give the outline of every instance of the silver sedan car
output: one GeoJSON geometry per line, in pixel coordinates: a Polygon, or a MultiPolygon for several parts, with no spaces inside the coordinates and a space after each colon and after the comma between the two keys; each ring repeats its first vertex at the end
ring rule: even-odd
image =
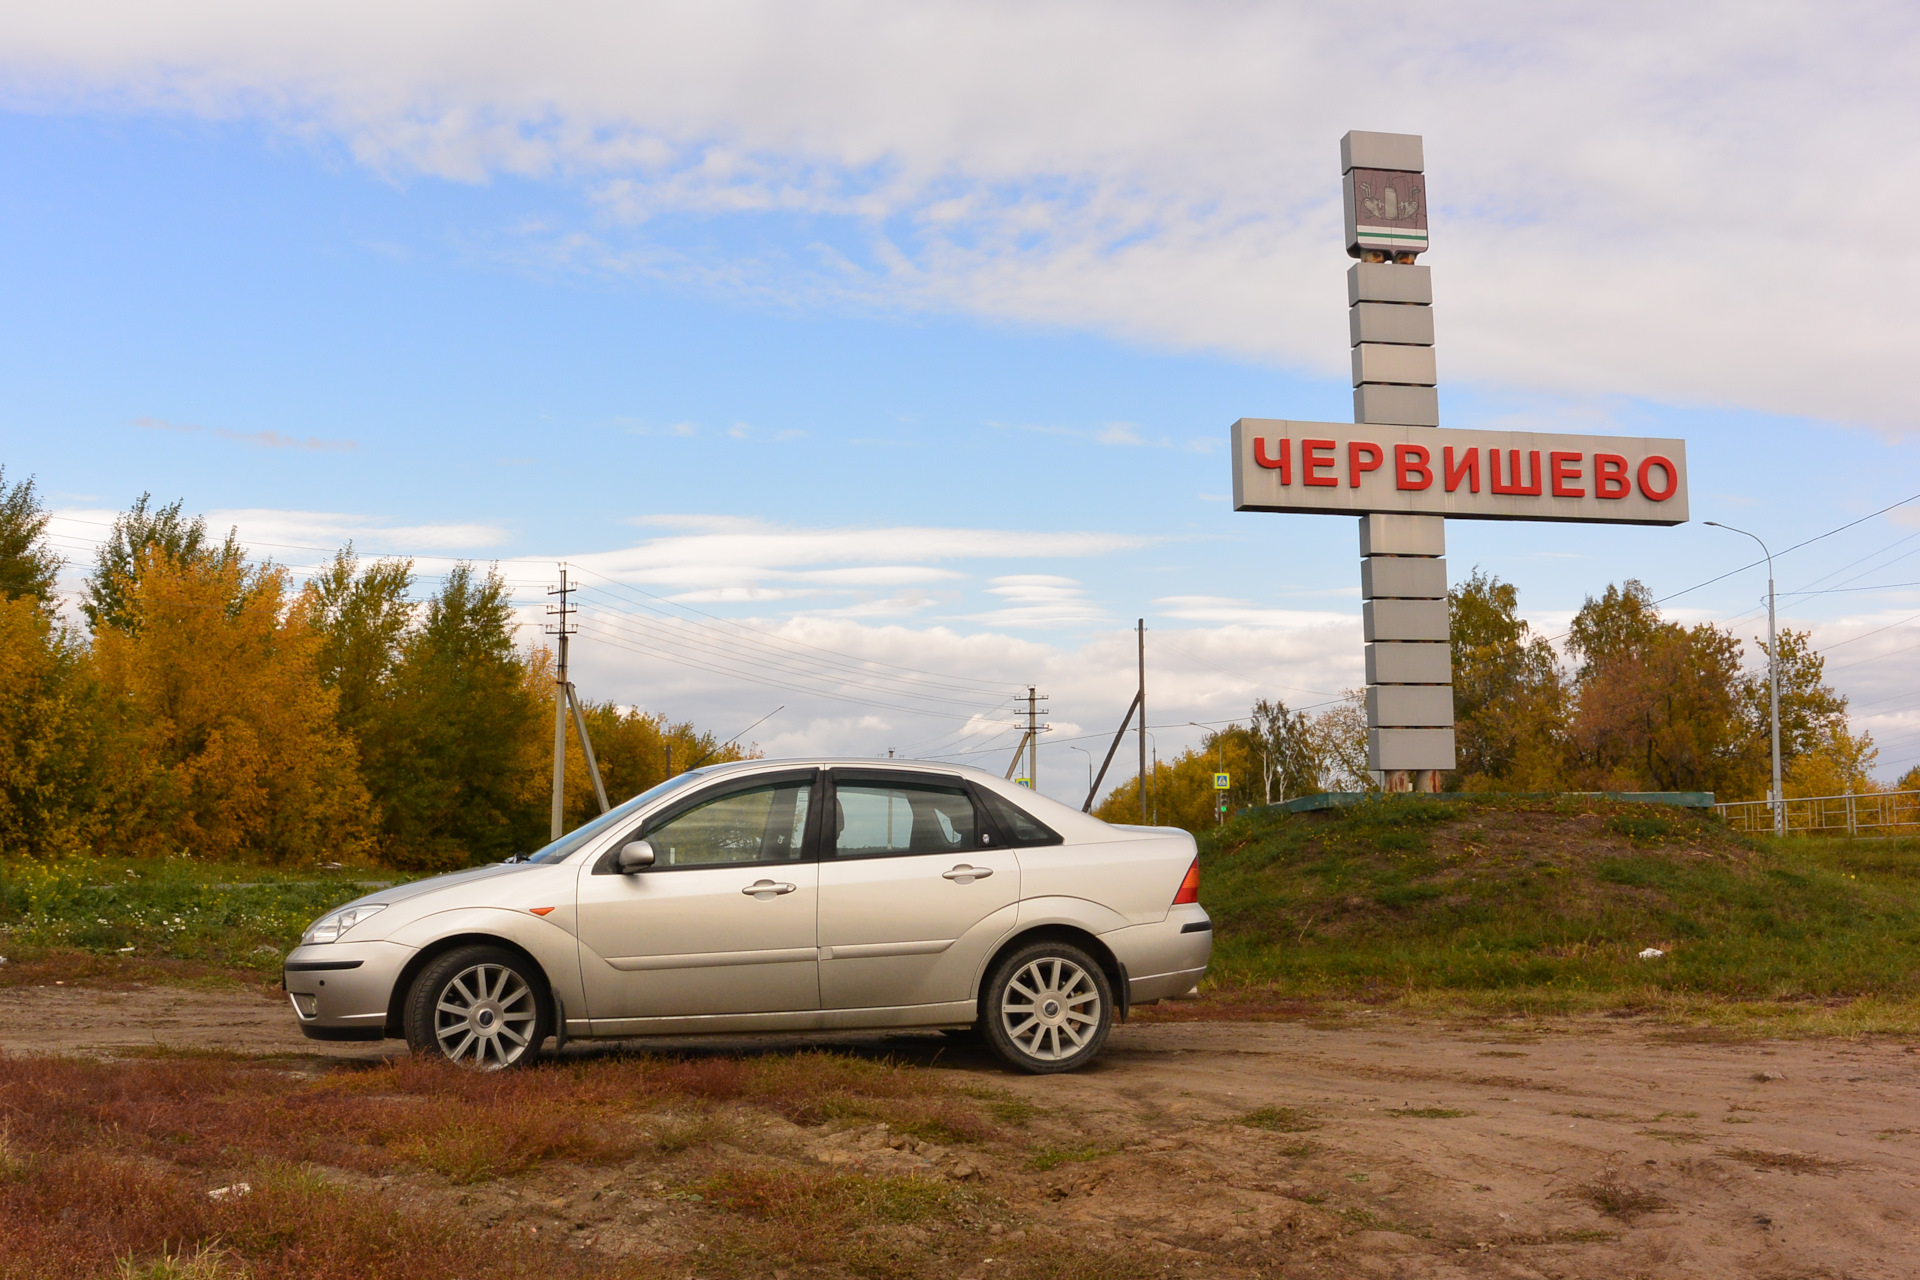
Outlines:
{"type": "Polygon", "coordinates": [[[897,761],[748,761],[693,770],[637,796],[529,857],[381,890],[330,913],[312,925],[285,961],[285,986],[303,1032],[314,1039],[405,1038],[415,1051],[491,1069],[531,1062],[547,1039],[919,1028],[970,1029],[1007,1063],[1029,1072],[1069,1071],[1091,1061],[1128,1007],[1190,992],[1211,957],[1211,922],[1197,901],[1198,865],[1193,837],[1177,829],[1111,825],[978,770],[897,761]]]}

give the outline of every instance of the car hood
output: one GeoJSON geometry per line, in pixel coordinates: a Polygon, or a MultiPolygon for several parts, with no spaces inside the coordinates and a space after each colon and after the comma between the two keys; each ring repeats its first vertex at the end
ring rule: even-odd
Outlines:
{"type": "Polygon", "coordinates": [[[529,871],[544,864],[523,863],[496,864],[464,870],[391,887],[366,895],[345,905],[350,906],[373,904],[389,905],[482,880],[529,871]]]}

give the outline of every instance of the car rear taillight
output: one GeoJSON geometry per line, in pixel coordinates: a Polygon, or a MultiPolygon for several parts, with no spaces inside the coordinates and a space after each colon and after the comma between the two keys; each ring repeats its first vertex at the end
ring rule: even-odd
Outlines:
{"type": "Polygon", "coordinates": [[[1200,869],[1196,857],[1187,872],[1173,901],[1173,905],[1197,903],[1200,880],[1200,869]]]}

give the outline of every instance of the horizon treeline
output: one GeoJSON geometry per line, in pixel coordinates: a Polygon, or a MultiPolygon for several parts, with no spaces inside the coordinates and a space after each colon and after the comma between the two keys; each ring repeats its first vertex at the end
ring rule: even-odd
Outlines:
{"type": "MultiPolygon", "coordinates": [[[[498,860],[543,846],[549,836],[555,684],[550,650],[517,644],[509,590],[495,571],[459,562],[425,597],[410,559],[360,560],[350,544],[302,586],[283,565],[251,559],[232,533],[216,541],[202,519],[144,496],[115,520],[76,601],[84,626],[63,620],[55,583],[64,563],[45,538],[49,516],[30,479],[8,486],[0,467],[0,854],[178,855],[284,864],[365,862],[424,872],[498,860]]],[[[670,751],[677,768],[741,757],[689,723],[583,698],[582,706],[610,800],[617,803],[665,779],[670,751]]],[[[566,826],[575,827],[598,811],[576,734],[568,733],[566,826]]]]}
{"type": "MultiPolygon", "coordinates": [[[[1643,583],[1630,579],[1586,600],[1564,638],[1570,666],[1519,617],[1516,587],[1478,569],[1449,593],[1458,768],[1447,774],[1446,790],[1467,792],[1710,791],[1721,801],[1765,799],[1770,778],[1770,724],[1765,642],[1756,641],[1759,664],[1749,671],[1740,639],[1712,622],[1689,626],[1663,618],[1643,583]]],[[[1365,791],[1378,787],[1366,770],[1366,725],[1359,690],[1314,715],[1262,699],[1244,723],[1225,727],[1148,773],[1148,820],[1196,831],[1217,821],[1213,773],[1229,772],[1228,811],[1330,791],[1365,791]]],[[[1781,748],[1784,790],[1790,798],[1882,790],[1871,774],[1878,753],[1870,734],[1850,731],[1846,699],[1824,682],[1824,661],[1803,631],[1779,631],[1781,748]]],[[[1094,812],[1111,822],[1140,821],[1138,779],[1118,786],[1094,812]]],[[[1896,789],[1920,789],[1920,767],[1898,781],[1896,789]]]]}

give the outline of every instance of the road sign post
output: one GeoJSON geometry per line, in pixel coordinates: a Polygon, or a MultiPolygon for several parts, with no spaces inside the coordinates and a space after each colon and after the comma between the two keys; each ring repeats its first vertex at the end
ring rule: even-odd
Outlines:
{"type": "Polygon", "coordinates": [[[1347,271],[1354,416],[1353,425],[1242,418],[1231,427],[1234,510],[1359,516],[1369,769],[1387,791],[1437,791],[1456,761],[1444,532],[1446,518],[1674,525],[1689,518],[1684,440],[1440,428],[1430,269],[1414,260],[1429,247],[1429,204],[1421,137],[1354,131],[1341,140],[1347,252],[1357,260],[1347,271]]]}

